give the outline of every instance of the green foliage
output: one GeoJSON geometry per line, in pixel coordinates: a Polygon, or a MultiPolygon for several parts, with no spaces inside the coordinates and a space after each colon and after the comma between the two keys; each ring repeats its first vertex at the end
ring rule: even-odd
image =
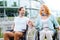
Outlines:
{"type": "Polygon", "coordinates": [[[60,17],[58,17],[57,20],[60,26],[60,17]]]}
{"type": "Polygon", "coordinates": [[[0,30],[0,38],[4,37],[3,36],[3,34],[1,32],[1,27],[0,30]]]}
{"type": "Polygon", "coordinates": [[[0,1],[0,6],[3,6],[3,1],[0,1]]]}
{"type": "Polygon", "coordinates": [[[5,1],[5,6],[7,6],[7,1],[5,1]]]}
{"type": "Polygon", "coordinates": [[[12,6],[16,7],[17,5],[15,1],[12,6]]]}
{"type": "Polygon", "coordinates": [[[29,15],[28,14],[27,10],[26,12],[25,10],[25,16],[29,15]]]}
{"type": "Polygon", "coordinates": [[[0,38],[3,38],[3,34],[1,32],[0,34],[0,38]]]}
{"type": "Polygon", "coordinates": [[[37,1],[39,0],[34,0],[37,1]]]}
{"type": "Polygon", "coordinates": [[[13,8],[15,9],[7,8],[6,11],[6,15],[9,17],[13,17],[17,15],[17,9],[13,8]]]}

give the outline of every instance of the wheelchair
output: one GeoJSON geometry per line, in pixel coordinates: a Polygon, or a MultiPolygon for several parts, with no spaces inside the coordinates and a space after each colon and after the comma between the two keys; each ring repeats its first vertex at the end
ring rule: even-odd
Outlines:
{"type": "MultiPolygon", "coordinates": [[[[26,40],[26,35],[28,28],[28,24],[24,33],[23,31],[23,37],[22,37],[18,40],[26,40]]],[[[14,37],[10,37],[9,40],[14,40],[14,37]]],[[[13,32],[13,30],[5,30],[8,31],[13,32]]]]}
{"type": "MultiPolygon", "coordinates": [[[[57,40],[57,32],[56,28],[54,28],[55,30],[53,37],[52,35],[53,39],[53,40],[57,40]]],[[[39,29],[37,32],[37,35],[35,40],[41,40],[39,38],[40,34],[39,33],[39,29]]],[[[46,40],[46,37],[45,38],[46,40]]]]}

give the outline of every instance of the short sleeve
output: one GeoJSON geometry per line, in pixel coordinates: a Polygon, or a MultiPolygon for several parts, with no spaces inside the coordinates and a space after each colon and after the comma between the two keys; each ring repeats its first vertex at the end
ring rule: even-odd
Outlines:
{"type": "Polygon", "coordinates": [[[27,20],[27,25],[30,19],[28,17],[27,20]]]}

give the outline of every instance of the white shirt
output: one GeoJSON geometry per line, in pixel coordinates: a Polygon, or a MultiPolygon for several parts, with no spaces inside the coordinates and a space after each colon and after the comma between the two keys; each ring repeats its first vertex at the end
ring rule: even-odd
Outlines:
{"type": "Polygon", "coordinates": [[[46,20],[42,19],[41,18],[43,27],[44,30],[48,30],[49,29],[48,26],[48,22],[49,18],[45,19],[46,20]]]}
{"type": "Polygon", "coordinates": [[[14,30],[15,31],[21,31],[26,30],[26,26],[29,20],[30,19],[26,17],[22,17],[22,18],[18,16],[19,17],[15,17],[14,20],[15,25],[14,30]]]}
{"type": "Polygon", "coordinates": [[[42,21],[43,28],[48,27],[48,19],[43,20],[45,19],[41,19],[42,21]]]}

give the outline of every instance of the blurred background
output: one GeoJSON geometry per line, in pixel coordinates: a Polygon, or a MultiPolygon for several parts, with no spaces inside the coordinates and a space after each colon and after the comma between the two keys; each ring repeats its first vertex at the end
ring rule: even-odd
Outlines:
{"type": "Polygon", "coordinates": [[[36,21],[33,19],[36,19],[39,13],[40,8],[41,4],[46,4],[49,8],[51,12],[56,18],[59,24],[60,24],[60,7],[59,3],[60,5],[60,0],[0,0],[0,39],[3,38],[3,32],[7,30],[8,29],[10,29],[13,22],[15,16],[18,16],[18,8],[23,7],[25,7],[26,11],[25,12],[25,16],[29,17],[30,18],[34,21],[36,21]]]}

